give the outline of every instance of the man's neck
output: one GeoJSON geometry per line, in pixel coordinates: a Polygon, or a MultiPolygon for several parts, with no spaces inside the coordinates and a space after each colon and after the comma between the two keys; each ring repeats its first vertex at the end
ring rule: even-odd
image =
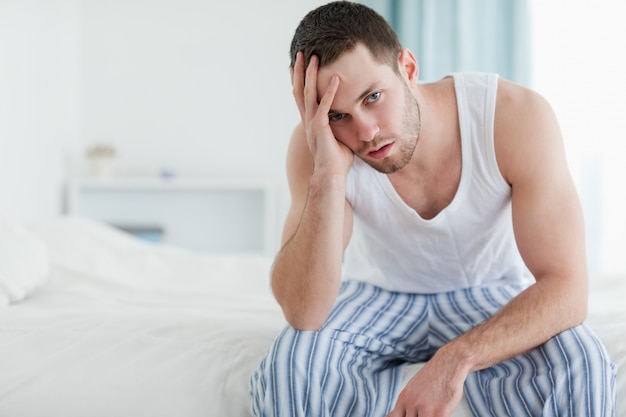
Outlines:
{"type": "Polygon", "coordinates": [[[445,79],[435,83],[420,86],[416,96],[421,106],[422,122],[422,127],[416,148],[411,161],[402,169],[388,176],[395,189],[405,202],[413,208],[424,218],[432,218],[450,203],[454,197],[460,181],[461,171],[461,145],[456,96],[452,79],[445,79]]]}

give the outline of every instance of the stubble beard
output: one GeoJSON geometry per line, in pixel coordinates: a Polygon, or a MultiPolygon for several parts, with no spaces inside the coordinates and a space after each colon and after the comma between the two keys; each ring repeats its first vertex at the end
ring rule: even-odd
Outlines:
{"type": "MultiPolygon", "coordinates": [[[[392,139],[396,145],[400,146],[398,158],[386,157],[379,161],[365,160],[371,167],[384,174],[391,174],[397,172],[408,164],[412,158],[419,138],[421,127],[421,110],[418,102],[407,85],[405,85],[405,109],[403,118],[401,135],[392,139]]],[[[377,141],[382,143],[388,140],[384,139],[377,141]]]]}

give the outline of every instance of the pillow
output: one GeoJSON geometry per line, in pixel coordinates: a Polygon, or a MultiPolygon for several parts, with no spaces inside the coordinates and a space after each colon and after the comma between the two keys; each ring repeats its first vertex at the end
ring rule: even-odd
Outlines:
{"type": "Polygon", "coordinates": [[[4,219],[0,218],[0,305],[6,305],[18,302],[24,299],[46,282],[48,275],[48,255],[46,246],[38,237],[19,225],[4,219]]]}

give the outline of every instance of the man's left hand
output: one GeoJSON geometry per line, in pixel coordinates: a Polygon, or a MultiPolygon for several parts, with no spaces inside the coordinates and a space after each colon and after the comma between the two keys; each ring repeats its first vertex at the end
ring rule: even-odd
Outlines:
{"type": "Polygon", "coordinates": [[[394,409],[385,417],[450,417],[462,399],[464,383],[468,373],[461,370],[456,361],[447,359],[439,351],[410,381],[400,393],[394,409]]]}

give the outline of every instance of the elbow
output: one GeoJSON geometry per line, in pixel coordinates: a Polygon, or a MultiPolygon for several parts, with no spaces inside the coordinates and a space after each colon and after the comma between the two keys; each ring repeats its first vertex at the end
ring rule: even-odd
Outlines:
{"type": "Polygon", "coordinates": [[[581,324],[586,320],[588,313],[588,303],[585,298],[582,303],[576,305],[573,310],[574,310],[571,315],[572,327],[575,327],[581,324]]]}
{"type": "Polygon", "coordinates": [[[327,319],[328,313],[326,310],[319,310],[306,306],[302,300],[287,299],[283,299],[276,297],[285,318],[289,325],[296,330],[305,331],[317,331],[321,329],[327,319]]]}
{"type": "Polygon", "coordinates": [[[329,311],[323,308],[316,308],[309,306],[307,307],[301,300],[299,301],[289,300],[291,301],[282,303],[279,301],[284,316],[289,325],[296,330],[303,331],[317,331],[321,329],[325,323],[328,317],[329,311]]]}
{"type": "Polygon", "coordinates": [[[272,276],[271,285],[273,294],[281,308],[284,316],[289,325],[296,330],[307,331],[319,331],[325,323],[336,298],[328,296],[329,291],[325,291],[323,297],[318,294],[309,292],[302,288],[288,285],[272,276]]]}
{"type": "Polygon", "coordinates": [[[579,290],[573,297],[570,302],[567,316],[568,320],[566,327],[570,328],[575,327],[581,324],[586,320],[588,313],[588,291],[579,290]]]}
{"type": "Polygon", "coordinates": [[[323,327],[325,320],[320,320],[313,317],[306,317],[299,315],[291,315],[284,312],[285,317],[290,326],[299,331],[319,331],[323,327]]]}
{"type": "Polygon", "coordinates": [[[275,297],[282,310],[284,316],[289,325],[296,330],[307,331],[319,331],[326,321],[327,315],[319,312],[315,312],[303,306],[303,303],[292,300],[286,300],[276,296],[275,297]]]}

